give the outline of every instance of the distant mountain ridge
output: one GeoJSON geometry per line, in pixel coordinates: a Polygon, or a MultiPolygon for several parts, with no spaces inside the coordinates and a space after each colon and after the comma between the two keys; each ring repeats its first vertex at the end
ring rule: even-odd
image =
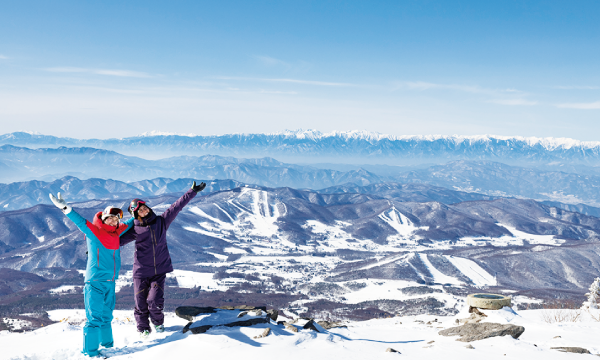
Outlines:
{"type": "Polygon", "coordinates": [[[0,148],[0,166],[7,170],[0,172],[0,182],[14,182],[33,178],[37,180],[53,180],[68,176],[73,176],[84,179],[91,178],[111,179],[130,182],[161,177],[175,178],[234,179],[241,182],[275,187],[280,186],[320,188],[350,182],[365,184],[382,181],[381,177],[364,170],[340,171],[283,163],[272,158],[242,159],[210,155],[196,156],[180,156],[157,160],[148,160],[136,157],[123,155],[113,151],[90,148],[71,148],[65,147],[32,149],[3,144],[0,148]]]}
{"type": "Polygon", "coordinates": [[[296,160],[317,161],[341,160],[354,162],[376,161],[392,165],[421,163],[434,161],[467,160],[489,160],[522,164],[529,164],[537,162],[551,162],[572,163],[596,166],[600,165],[600,142],[587,142],[563,138],[510,137],[485,135],[479,136],[443,136],[439,135],[417,136],[395,136],[363,131],[357,131],[322,133],[314,130],[299,130],[267,134],[233,134],[206,136],[172,135],[146,135],[117,139],[82,139],[64,138],[20,132],[0,135],[0,144],[31,147],[90,147],[116,151],[127,154],[146,157],[213,154],[224,156],[262,157],[266,156],[276,157],[285,161],[296,160]]]}
{"type": "MultiPolygon", "coordinates": [[[[10,197],[31,196],[23,192],[31,185],[21,184],[32,178],[38,181],[53,182],[68,176],[80,179],[103,179],[131,183],[145,181],[149,179],[191,179],[217,181],[230,180],[239,184],[254,184],[259,186],[322,189],[351,184],[362,186],[388,182],[401,183],[421,183],[459,191],[483,194],[494,197],[518,197],[576,205],[583,204],[594,207],[600,207],[600,176],[596,174],[582,174],[563,171],[529,168],[482,160],[458,160],[408,171],[404,167],[384,166],[367,167],[373,171],[366,170],[359,166],[344,166],[344,171],[281,162],[270,157],[260,158],[240,158],[211,155],[195,156],[181,156],[157,160],[148,160],[107,150],[88,148],[44,148],[32,149],[3,144],[0,148],[0,181],[9,184],[0,186],[0,194],[6,194],[6,189],[11,189],[10,197]]],[[[32,202],[15,206],[15,201],[5,209],[8,197],[0,195],[0,211],[33,206],[32,202]]],[[[595,216],[600,215],[589,208],[580,207],[580,211],[595,216]]],[[[119,192],[107,184],[104,192],[119,192]]],[[[101,191],[92,190],[89,194],[98,194],[104,198],[101,191]]]]}

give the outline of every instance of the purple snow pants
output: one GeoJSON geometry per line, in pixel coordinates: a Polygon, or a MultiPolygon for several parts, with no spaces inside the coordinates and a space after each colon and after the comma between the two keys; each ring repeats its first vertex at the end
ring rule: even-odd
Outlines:
{"type": "Polygon", "coordinates": [[[166,274],[161,274],[146,278],[134,278],[135,305],[136,305],[134,312],[138,331],[151,330],[148,316],[155,326],[164,324],[164,315],[163,311],[164,305],[164,290],[166,274]]]}

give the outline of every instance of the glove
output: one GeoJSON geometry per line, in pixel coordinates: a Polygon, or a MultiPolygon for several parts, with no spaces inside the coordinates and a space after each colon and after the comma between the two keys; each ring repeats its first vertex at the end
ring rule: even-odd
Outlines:
{"type": "Polygon", "coordinates": [[[207,185],[203,182],[202,182],[198,185],[197,186],[195,181],[194,181],[191,188],[192,189],[197,193],[201,192],[206,186],[207,185]]]}
{"type": "Polygon", "coordinates": [[[54,205],[63,211],[64,214],[67,214],[71,212],[72,208],[70,205],[69,206],[63,197],[62,199],[61,192],[57,193],[57,197],[54,197],[50,192],[49,196],[54,205]]]}

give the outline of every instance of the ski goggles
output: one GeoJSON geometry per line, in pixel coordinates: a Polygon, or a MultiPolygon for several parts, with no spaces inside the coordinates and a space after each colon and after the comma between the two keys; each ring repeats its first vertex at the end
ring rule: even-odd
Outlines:
{"type": "Polygon", "coordinates": [[[106,208],[103,212],[103,219],[104,219],[110,216],[115,216],[120,219],[124,218],[123,217],[123,212],[120,208],[112,207],[108,207],[110,208],[106,208]]]}
{"type": "Polygon", "coordinates": [[[133,200],[132,200],[129,207],[129,211],[132,213],[136,211],[140,208],[141,205],[145,205],[146,204],[145,201],[144,201],[140,199],[135,199],[133,200]]]}

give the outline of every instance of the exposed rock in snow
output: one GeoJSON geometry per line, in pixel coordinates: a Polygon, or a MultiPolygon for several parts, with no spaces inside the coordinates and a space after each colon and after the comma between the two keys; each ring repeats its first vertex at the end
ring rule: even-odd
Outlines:
{"type": "Polygon", "coordinates": [[[563,352],[575,353],[582,354],[591,354],[590,351],[584,348],[578,347],[551,347],[551,349],[557,350],[563,352]]]}
{"type": "Polygon", "coordinates": [[[443,330],[439,332],[440,335],[447,336],[454,336],[459,335],[460,337],[456,341],[468,342],[485,339],[492,337],[509,335],[516,339],[525,331],[525,327],[515,325],[492,323],[468,323],[461,326],[443,330]]]}

